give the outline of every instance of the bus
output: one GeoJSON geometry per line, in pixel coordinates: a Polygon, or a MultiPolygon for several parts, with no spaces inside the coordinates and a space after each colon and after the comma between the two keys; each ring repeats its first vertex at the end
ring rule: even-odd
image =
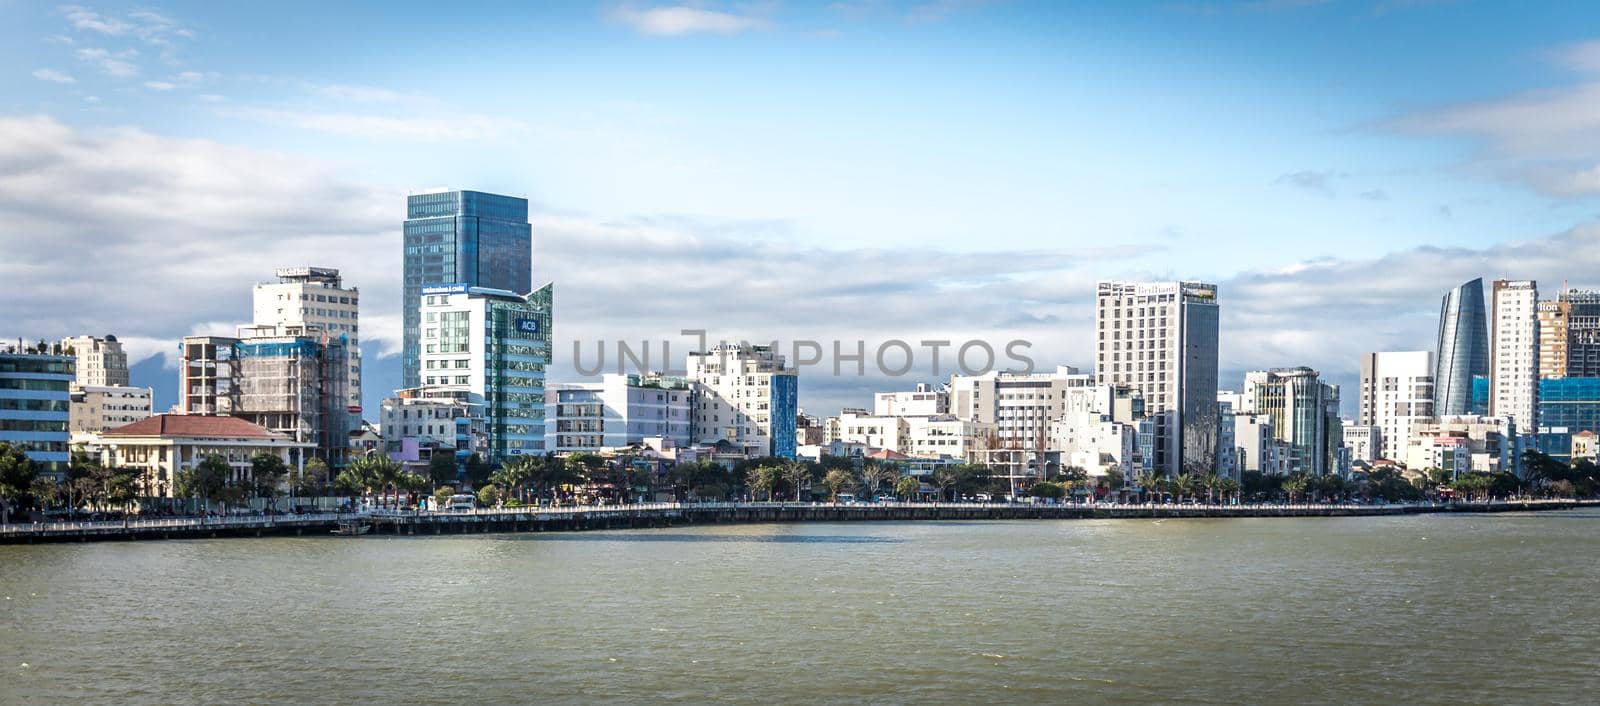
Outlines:
{"type": "Polygon", "coordinates": [[[463,493],[458,493],[450,496],[449,502],[440,510],[447,512],[459,512],[470,511],[474,509],[476,505],[474,495],[463,493]]]}

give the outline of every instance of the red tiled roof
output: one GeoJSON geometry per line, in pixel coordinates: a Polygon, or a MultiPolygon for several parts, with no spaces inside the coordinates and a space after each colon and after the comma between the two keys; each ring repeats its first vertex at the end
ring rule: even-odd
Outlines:
{"type": "Polygon", "coordinates": [[[888,449],[880,449],[871,453],[865,457],[869,458],[887,460],[892,460],[909,459],[910,457],[904,454],[888,449]]]}
{"type": "Polygon", "coordinates": [[[285,436],[245,420],[229,416],[162,414],[103,432],[103,436],[219,437],[235,438],[286,438],[285,436]]]}

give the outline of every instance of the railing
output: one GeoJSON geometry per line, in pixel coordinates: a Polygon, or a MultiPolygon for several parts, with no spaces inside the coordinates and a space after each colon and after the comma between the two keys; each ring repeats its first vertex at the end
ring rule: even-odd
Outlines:
{"type": "Polygon", "coordinates": [[[219,528],[308,524],[358,519],[359,515],[352,513],[317,513],[313,514],[268,516],[256,515],[245,515],[210,517],[191,517],[90,521],[67,521],[0,524],[0,534],[11,533],[41,533],[102,530],[142,530],[181,529],[214,527],[219,528]]]}

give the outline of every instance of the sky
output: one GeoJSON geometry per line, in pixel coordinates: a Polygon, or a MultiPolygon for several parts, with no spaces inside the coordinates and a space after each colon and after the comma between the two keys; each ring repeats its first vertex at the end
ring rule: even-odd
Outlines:
{"type": "MultiPolygon", "coordinates": [[[[927,1],[450,4],[0,3],[0,301],[0,336],[34,339],[114,332],[131,347],[136,383],[156,387],[159,407],[176,399],[176,340],[191,333],[227,332],[250,318],[250,287],[285,265],[337,266],[361,290],[368,412],[398,384],[400,230],[406,193],[449,186],[525,196],[532,206],[535,281],[556,283],[554,380],[573,379],[573,342],[679,340],[680,329],[706,329],[714,339],[864,341],[870,353],[884,340],[1027,340],[1038,364],[1089,367],[1094,282],[1109,279],[1199,279],[1220,285],[1222,388],[1238,388],[1245,370],[1308,364],[1336,383],[1354,383],[1361,351],[1432,349],[1440,295],[1471,277],[1537,279],[1548,297],[1562,286],[1595,287],[1600,254],[1600,5],[1402,0],[1279,0],[1070,3],[927,1]]],[[[934,378],[924,355],[905,379],[804,372],[800,404],[814,413],[870,404],[870,394],[934,378]]]]}

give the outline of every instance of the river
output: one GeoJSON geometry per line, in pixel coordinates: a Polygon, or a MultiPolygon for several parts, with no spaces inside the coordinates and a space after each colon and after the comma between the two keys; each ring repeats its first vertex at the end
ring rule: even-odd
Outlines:
{"type": "Polygon", "coordinates": [[[0,703],[592,703],[596,702],[885,703],[1593,703],[1600,695],[1600,509],[1540,513],[1347,518],[786,524],[566,533],[419,537],[318,537],[0,546],[0,703]]]}

